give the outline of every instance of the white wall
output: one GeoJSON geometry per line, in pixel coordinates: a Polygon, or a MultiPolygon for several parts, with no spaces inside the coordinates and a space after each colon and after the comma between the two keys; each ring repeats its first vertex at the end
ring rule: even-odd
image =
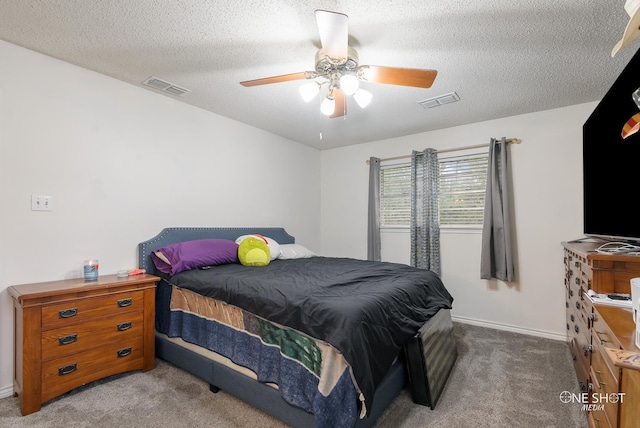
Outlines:
{"type": "Polygon", "coordinates": [[[302,243],[316,251],[320,250],[319,224],[320,158],[318,151],[259,130],[186,105],[168,97],[0,41],[0,397],[12,393],[13,365],[13,327],[12,304],[5,288],[14,284],[81,277],[82,261],[87,258],[99,258],[101,275],[136,266],[136,244],[152,237],[166,226],[283,226],[302,243]],[[31,194],[50,195],[54,197],[54,210],[49,212],[30,211],[31,194]]]}
{"type": "MultiPolygon", "coordinates": [[[[563,251],[560,242],[582,237],[582,125],[595,107],[596,102],[568,107],[358,145],[322,151],[321,208],[322,251],[324,255],[366,258],[366,235],[368,168],[365,162],[370,156],[385,158],[405,155],[429,147],[444,149],[487,143],[491,137],[514,137],[522,140],[521,145],[512,145],[510,149],[513,178],[517,248],[516,266],[518,281],[514,283],[479,280],[481,233],[441,233],[442,279],[455,299],[452,314],[461,321],[560,339],[565,335],[565,313],[563,251]]],[[[409,232],[382,233],[382,255],[385,260],[409,263],[409,232]]]]}

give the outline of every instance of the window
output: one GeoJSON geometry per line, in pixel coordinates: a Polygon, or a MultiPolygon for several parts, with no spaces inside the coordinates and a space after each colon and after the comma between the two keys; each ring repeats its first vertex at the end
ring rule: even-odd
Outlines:
{"type": "Polygon", "coordinates": [[[411,180],[411,169],[409,164],[404,164],[385,167],[381,165],[380,176],[380,218],[381,226],[410,226],[410,204],[411,190],[410,186],[411,180]]]}
{"type": "MultiPolygon", "coordinates": [[[[482,225],[484,212],[484,203],[488,162],[488,153],[444,158],[439,159],[439,221],[441,226],[450,227],[478,227],[482,225]]],[[[382,166],[380,174],[380,219],[382,227],[408,227],[410,223],[410,164],[405,164],[382,166]]]]}
{"type": "Polygon", "coordinates": [[[483,224],[488,158],[487,154],[450,158],[439,160],[440,171],[439,180],[439,223],[444,226],[479,226],[483,224]]]}

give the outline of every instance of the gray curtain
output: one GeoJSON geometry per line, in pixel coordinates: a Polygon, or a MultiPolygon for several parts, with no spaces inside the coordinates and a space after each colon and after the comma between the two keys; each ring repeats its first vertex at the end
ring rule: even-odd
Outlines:
{"type": "Polygon", "coordinates": [[[410,227],[411,237],[410,264],[416,267],[431,270],[440,276],[440,232],[438,218],[438,187],[439,167],[436,149],[427,149],[422,152],[413,151],[411,159],[411,222],[410,227]]]}
{"type": "Polygon", "coordinates": [[[508,182],[510,174],[507,152],[507,140],[503,137],[501,140],[491,139],[489,150],[489,160],[487,175],[487,187],[486,191],[481,254],[481,279],[497,279],[505,281],[514,281],[515,277],[512,237],[511,198],[508,182]]]}
{"type": "Polygon", "coordinates": [[[377,261],[381,260],[380,218],[380,159],[372,156],[369,161],[369,185],[368,208],[368,225],[367,256],[368,260],[377,261]]]}

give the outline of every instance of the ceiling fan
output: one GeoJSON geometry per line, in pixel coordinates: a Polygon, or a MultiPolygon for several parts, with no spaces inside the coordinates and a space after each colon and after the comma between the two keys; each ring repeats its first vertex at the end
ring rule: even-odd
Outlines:
{"type": "Polygon", "coordinates": [[[357,51],[348,45],[348,16],[341,13],[316,9],[315,14],[322,47],[315,55],[315,71],[307,71],[275,76],[240,82],[240,84],[247,87],[288,81],[308,79],[312,81],[300,87],[300,93],[303,99],[308,102],[313,99],[323,86],[327,85],[326,96],[321,105],[321,112],[332,118],[345,116],[347,111],[346,104],[346,95],[353,95],[355,101],[363,108],[369,103],[372,97],[371,93],[359,87],[359,81],[424,88],[431,87],[437,74],[436,70],[404,68],[370,65],[359,65],[357,51]]]}

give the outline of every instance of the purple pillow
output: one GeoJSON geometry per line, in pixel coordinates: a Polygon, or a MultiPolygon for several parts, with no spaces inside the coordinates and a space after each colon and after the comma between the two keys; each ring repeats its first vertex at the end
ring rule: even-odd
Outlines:
{"type": "Polygon", "coordinates": [[[238,245],[234,241],[223,239],[204,239],[189,241],[168,245],[152,252],[151,257],[158,271],[168,274],[173,275],[183,271],[208,266],[232,263],[238,262],[238,245]]]}

